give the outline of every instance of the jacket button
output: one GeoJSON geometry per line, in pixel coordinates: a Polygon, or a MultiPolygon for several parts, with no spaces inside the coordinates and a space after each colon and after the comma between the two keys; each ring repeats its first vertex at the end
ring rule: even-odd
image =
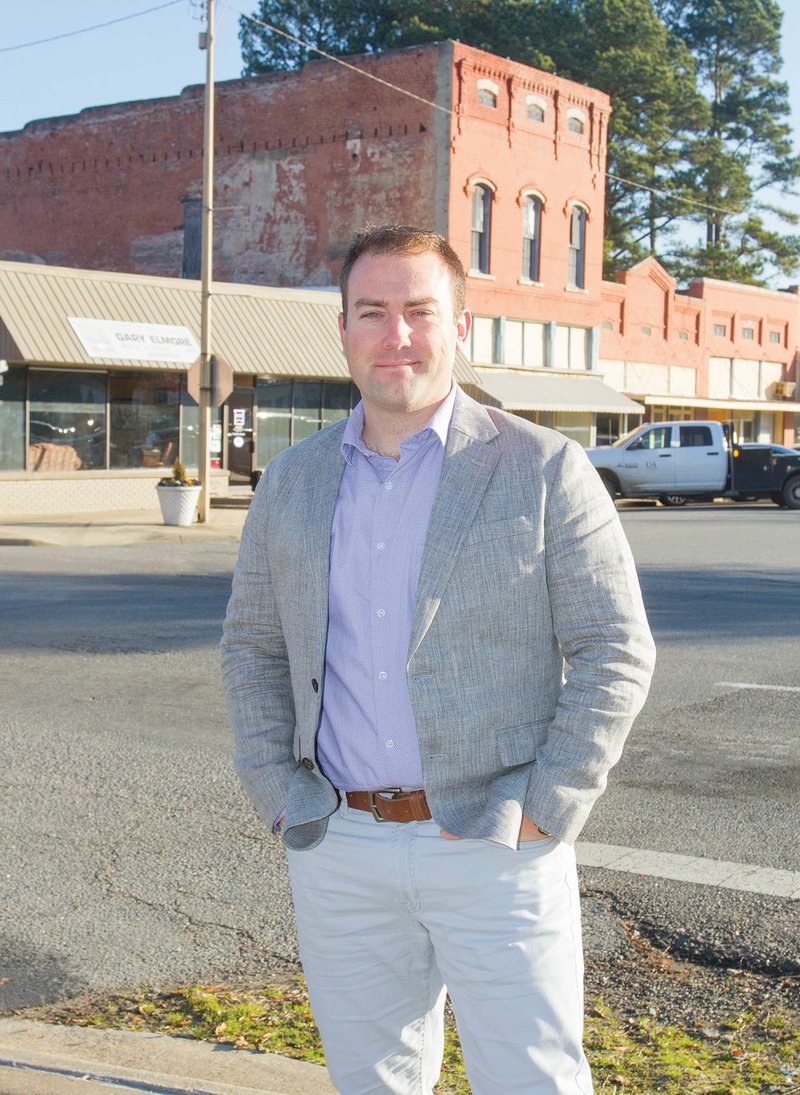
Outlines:
{"type": "Polygon", "coordinates": [[[319,684],[316,678],[312,678],[311,683],[312,688],[315,693],[318,693],[319,689],[319,684]]]}
{"type": "Polygon", "coordinates": [[[303,758],[301,762],[303,767],[309,770],[314,770],[314,764],[312,760],[308,758],[303,758]]]}

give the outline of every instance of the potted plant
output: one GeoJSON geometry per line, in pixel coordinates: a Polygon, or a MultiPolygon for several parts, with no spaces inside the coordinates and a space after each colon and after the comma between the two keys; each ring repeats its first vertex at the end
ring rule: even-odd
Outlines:
{"type": "Polygon", "coordinates": [[[184,465],[177,458],[172,465],[172,475],[161,478],[157,485],[158,496],[164,523],[168,525],[189,526],[194,521],[201,488],[200,480],[188,476],[184,465]]]}

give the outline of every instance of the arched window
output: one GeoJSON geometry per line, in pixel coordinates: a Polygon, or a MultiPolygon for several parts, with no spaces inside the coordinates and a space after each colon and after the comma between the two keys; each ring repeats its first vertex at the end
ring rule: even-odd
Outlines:
{"type": "Polygon", "coordinates": [[[477,98],[480,105],[496,108],[498,99],[498,95],[499,89],[496,83],[487,79],[480,79],[477,84],[478,90],[477,98]]]}
{"type": "Polygon", "coordinates": [[[542,199],[538,194],[526,194],[523,200],[522,262],[522,278],[537,283],[540,279],[540,250],[542,199]]]}
{"type": "Polygon", "coordinates": [[[579,134],[584,134],[586,127],[586,114],[582,111],[576,108],[570,108],[567,113],[567,127],[568,131],[579,134]]]}
{"type": "Polygon", "coordinates": [[[490,270],[490,252],[491,220],[493,192],[487,183],[476,183],[473,191],[471,213],[471,242],[470,265],[471,271],[488,274],[490,270]]]}
{"type": "Polygon", "coordinates": [[[570,208],[570,223],[568,265],[568,287],[580,289],[585,288],[585,244],[587,212],[585,208],[577,204],[573,204],[570,208]]]}
{"type": "Polygon", "coordinates": [[[526,98],[526,116],[528,120],[539,123],[543,123],[545,119],[546,101],[539,96],[529,94],[526,98]]]}

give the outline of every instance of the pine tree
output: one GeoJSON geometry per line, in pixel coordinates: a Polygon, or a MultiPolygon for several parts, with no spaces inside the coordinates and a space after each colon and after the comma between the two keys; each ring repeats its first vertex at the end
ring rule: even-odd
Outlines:
{"type": "Polygon", "coordinates": [[[693,140],[683,181],[708,208],[698,210],[691,219],[704,227],[704,237],[696,246],[688,246],[676,255],[675,271],[680,275],[714,277],[760,284],[775,268],[790,276],[800,260],[800,236],[785,232],[785,226],[798,224],[798,216],[768,201],[768,195],[792,194],[800,176],[800,159],[792,150],[788,86],[774,76],[781,66],[780,33],[782,13],[775,0],[684,0],[661,5],[663,16],[696,60],[699,86],[709,105],[709,121],[693,140]]]}
{"type": "Polygon", "coordinates": [[[379,51],[403,44],[395,19],[396,5],[389,0],[312,0],[261,0],[252,18],[240,16],[239,37],[242,47],[243,75],[252,75],[261,72],[296,69],[319,56],[312,47],[334,55],[379,51]],[[275,32],[269,27],[276,27],[292,36],[293,40],[275,32]]]}

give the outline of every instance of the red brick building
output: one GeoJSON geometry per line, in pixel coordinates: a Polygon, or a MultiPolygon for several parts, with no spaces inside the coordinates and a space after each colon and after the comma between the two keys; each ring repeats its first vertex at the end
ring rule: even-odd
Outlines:
{"type": "Polygon", "coordinates": [[[796,392],[798,347],[800,343],[800,311],[797,288],[783,292],[709,279],[693,280],[685,291],[677,290],[675,282],[654,259],[648,259],[626,272],[616,283],[603,283],[603,324],[600,367],[606,382],[646,404],[648,420],[657,421],[696,417],[735,422],[741,440],[772,440],[792,444],[797,441],[796,392]]]}
{"type": "MultiPolygon", "coordinates": [[[[223,282],[292,287],[334,287],[348,240],[369,220],[417,223],[447,234],[468,269],[467,300],[475,316],[469,349],[479,398],[559,429],[586,444],[614,438],[642,417],[735,416],[745,436],[794,440],[798,296],[703,280],[682,292],[654,259],[638,265],[614,284],[602,281],[604,191],[609,99],[598,91],[451,41],[350,59],[350,67],[320,60],[295,73],[278,73],[217,84],[214,277],[223,282]]],[[[204,89],[193,86],[170,98],[89,108],[74,116],[30,122],[20,132],[0,134],[0,259],[186,279],[198,276],[204,89]]],[[[234,362],[235,399],[257,425],[284,414],[305,422],[309,396],[300,377],[287,395],[285,369],[273,404],[275,357],[260,379],[234,362]]],[[[38,363],[14,359],[19,397],[30,418],[38,363]]],[[[94,313],[88,301],[81,318],[131,322],[132,314],[107,316],[98,300],[94,313]]],[[[10,446],[24,453],[28,436],[10,446]]]]}

